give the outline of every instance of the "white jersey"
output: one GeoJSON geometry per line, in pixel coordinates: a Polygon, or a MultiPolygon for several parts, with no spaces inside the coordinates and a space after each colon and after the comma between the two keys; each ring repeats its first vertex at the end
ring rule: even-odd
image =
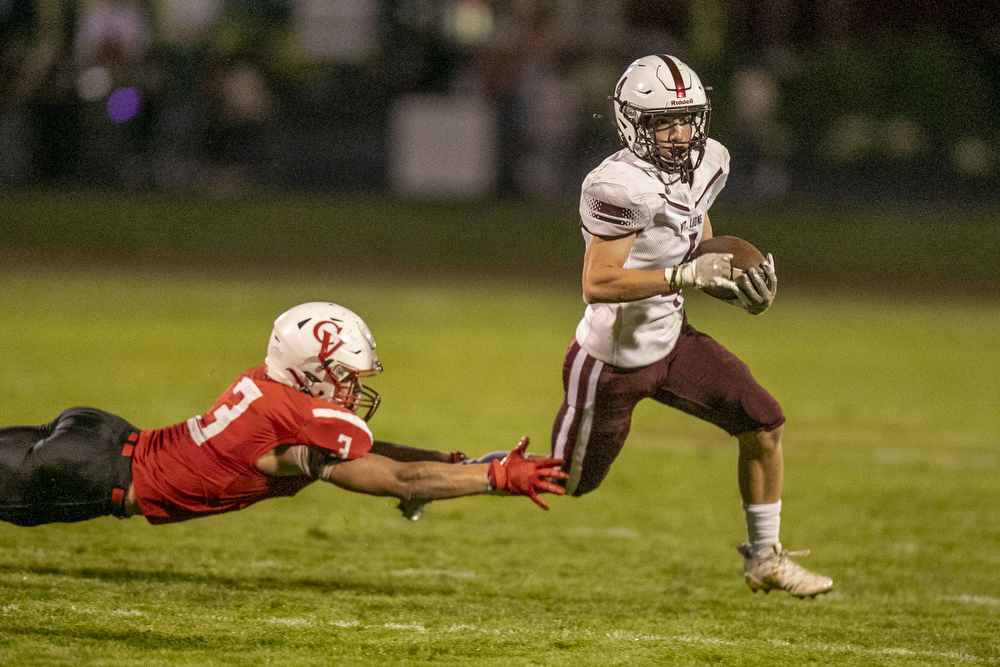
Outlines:
{"type": "MultiPolygon", "coordinates": [[[[623,149],[605,159],[583,182],[580,203],[581,228],[588,248],[595,236],[608,240],[634,234],[635,240],[623,268],[645,270],[664,269],[687,261],[701,239],[705,214],[725,184],[729,173],[729,152],[719,142],[708,138],[704,157],[690,184],[686,184],[623,149]]],[[[576,331],[576,340],[589,355],[614,366],[631,368],[645,366],[664,358],[674,348],[683,320],[683,294],[679,291],[625,303],[589,303],[576,331]]]]}

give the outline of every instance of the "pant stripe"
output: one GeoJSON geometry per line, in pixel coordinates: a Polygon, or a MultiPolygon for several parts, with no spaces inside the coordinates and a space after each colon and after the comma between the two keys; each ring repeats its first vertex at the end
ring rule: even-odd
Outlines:
{"type": "Polygon", "coordinates": [[[573,346],[575,354],[571,368],[566,391],[567,408],[564,413],[553,453],[554,458],[565,458],[570,430],[576,419],[576,407],[578,400],[579,383],[580,373],[587,356],[574,341],[573,346]]]}
{"type": "Polygon", "coordinates": [[[597,381],[603,368],[603,362],[591,357],[581,348],[577,347],[571,370],[566,394],[569,406],[560,429],[556,447],[558,457],[569,456],[569,478],[566,483],[566,492],[571,495],[579,485],[588,441],[592,427],[597,381]]]}

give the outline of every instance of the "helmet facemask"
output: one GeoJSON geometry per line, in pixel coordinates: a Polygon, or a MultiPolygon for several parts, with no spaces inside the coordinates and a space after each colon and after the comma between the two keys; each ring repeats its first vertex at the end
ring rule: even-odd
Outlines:
{"type": "Polygon", "coordinates": [[[363,385],[361,378],[373,377],[382,372],[382,365],[376,361],[374,368],[362,371],[351,368],[329,359],[318,363],[313,370],[286,368],[287,373],[292,377],[299,391],[353,411],[367,421],[373,416],[381,402],[381,396],[374,390],[363,385]]]}
{"type": "MultiPolygon", "coordinates": [[[[631,125],[634,138],[629,147],[639,157],[668,173],[680,175],[683,182],[690,182],[692,172],[698,168],[704,156],[711,112],[710,103],[680,109],[642,109],[615,97],[615,102],[619,105],[620,115],[631,125]],[[657,142],[654,127],[657,119],[670,118],[673,122],[684,117],[691,129],[691,135],[687,141],[670,143],[662,140],[657,142]]],[[[628,144],[623,134],[622,141],[628,144]]]]}
{"type": "Polygon", "coordinates": [[[370,370],[362,371],[351,369],[341,364],[334,364],[329,360],[320,365],[325,373],[327,380],[326,384],[332,384],[335,388],[330,402],[344,407],[353,411],[367,421],[372,417],[380,404],[381,398],[377,391],[362,385],[361,378],[373,377],[382,372],[382,365],[376,361],[376,367],[370,370]]]}

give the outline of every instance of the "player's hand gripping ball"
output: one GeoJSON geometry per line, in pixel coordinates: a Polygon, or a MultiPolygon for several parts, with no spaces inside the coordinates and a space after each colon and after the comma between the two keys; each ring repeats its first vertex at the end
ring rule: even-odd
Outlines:
{"type": "Polygon", "coordinates": [[[776,293],[777,281],[773,257],[770,252],[758,271],[756,268],[745,271],[736,282],[738,288],[737,297],[744,310],[750,314],[757,315],[768,309],[773,301],[776,293]]]}
{"type": "MultiPolygon", "coordinates": [[[[733,270],[730,279],[735,281],[746,271],[753,268],[763,271],[761,267],[765,260],[761,252],[749,242],[734,236],[714,236],[699,244],[692,255],[692,259],[707,253],[727,253],[733,255],[730,264],[733,270]]],[[[729,301],[737,295],[723,288],[706,287],[701,290],[714,297],[729,301]]]]}
{"type": "Polygon", "coordinates": [[[716,236],[704,241],[696,248],[693,257],[708,253],[731,253],[732,279],[738,288],[735,293],[719,288],[703,288],[703,291],[714,297],[739,305],[747,312],[754,315],[764,312],[772,304],[776,291],[777,283],[773,257],[769,254],[766,259],[760,251],[747,241],[733,236],[716,236]]]}

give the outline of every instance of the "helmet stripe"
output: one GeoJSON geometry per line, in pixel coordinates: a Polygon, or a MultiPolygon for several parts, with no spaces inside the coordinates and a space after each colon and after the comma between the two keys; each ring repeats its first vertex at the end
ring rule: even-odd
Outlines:
{"type": "Polygon", "coordinates": [[[677,98],[684,98],[686,95],[686,91],[681,73],[675,62],[670,56],[664,55],[658,56],[665,62],[672,76],[674,81],[677,98]]]}

